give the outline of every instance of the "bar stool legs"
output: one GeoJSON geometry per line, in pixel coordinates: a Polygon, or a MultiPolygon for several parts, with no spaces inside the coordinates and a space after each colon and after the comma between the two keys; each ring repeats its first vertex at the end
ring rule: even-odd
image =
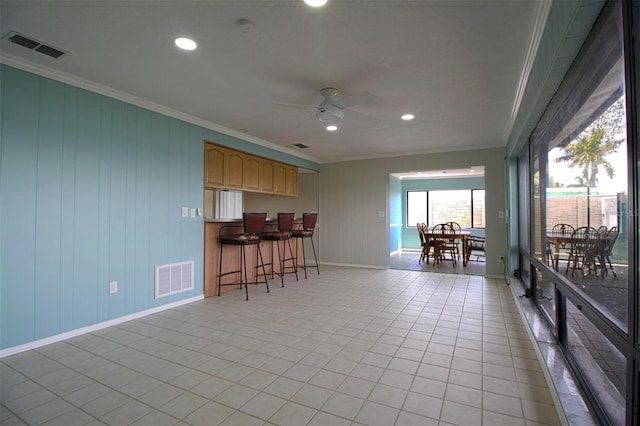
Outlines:
{"type": "MultiPolygon", "coordinates": [[[[246,300],[249,300],[248,293],[248,276],[247,272],[248,266],[246,256],[246,251],[245,249],[246,245],[239,245],[240,251],[240,269],[223,273],[222,272],[222,249],[224,244],[220,244],[220,257],[218,279],[218,296],[221,296],[221,287],[227,285],[240,285],[245,287],[245,292],[246,300]],[[231,275],[232,274],[239,274],[239,282],[222,284],[221,280],[223,276],[231,275]]],[[[259,245],[256,245],[255,281],[251,284],[265,283],[267,293],[271,292],[270,291],[266,277],[267,275],[259,245]],[[258,281],[259,276],[264,276],[264,281],[258,281]],[[259,272],[259,268],[262,268],[262,273],[259,272]]]]}
{"type": "MultiPolygon", "coordinates": [[[[301,240],[300,243],[302,245],[303,261],[303,265],[299,267],[305,270],[305,280],[307,277],[307,267],[316,267],[318,275],[320,274],[316,250],[313,238],[315,228],[317,220],[317,213],[303,213],[303,218],[302,229],[293,229],[291,236],[301,240]],[[304,240],[310,238],[314,256],[315,265],[306,265],[306,258],[304,240]]],[[[296,245],[296,254],[298,249],[296,245]]]]}
{"type": "Polygon", "coordinates": [[[305,279],[307,279],[307,267],[314,267],[318,270],[317,271],[318,276],[320,274],[314,242],[312,237],[296,237],[301,239],[300,243],[302,247],[303,261],[303,265],[299,265],[299,268],[303,269],[305,274],[305,279]],[[308,238],[309,239],[310,239],[313,251],[315,263],[314,265],[307,265],[306,262],[306,258],[304,240],[308,238]]]}
{"type": "MultiPolygon", "coordinates": [[[[280,276],[281,280],[281,286],[284,287],[284,275],[287,273],[294,273],[297,281],[299,280],[297,272],[298,265],[292,249],[290,238],[286,238],[286,239],[273,241],[277,246],[278,256],[280,268],[280,272],[276,272],[275,274],[280,276]],[[286,257],[286,249],[288,245],[289,251],[289,257],[286,257]],[[291,266],[286,266],[286,262],[291,262],[291,266]],[[291,269],[291,272],[286,272],[287,267],[291,269]],[[280,241],[282,242],[282,253],[281,248],[280,241]]],[[[273,255],[273,247],[272,249],[272,257],[273,255]]]]}
{"type": "Polygon", "coordinates": [[[263,275],[267,292],[270,292],[267,280],[267,275],[263,258],[260,246],[261,239],[260,234],[264,228],[264,224],[266,219],[266,213],[243,213],[244,233],[230,233],[231,226],[227,227],[221,227],[219,233],[220,250],[219,255],[218,286],[218,297],[221,293],[221,287],[224,285],[244,285],[246,300],[248,300],[248,267],[245,248],[248,246],[256,246],[255,274],[255,279],[254,284],[262,283],[263,281],[258,281],[258,276],[263,275]],[[226,245],[232,245],[239,246],[240,250],[240,262],[239,269],[222,273],[223,255],[223,247],[226,245]],[[239,281],[228,283],[222,283],[222,277],[227,275],[239,274],[239,281]],[[259,272],[259,268],[262,268],[262,273],[259,272]]]}
{"type": "Polygon", "coordinates": [[[264,231],[261,238],[265,241],[271,241],[271,277],[273,278],[275,274],[280,276],[281,280],[281,286],[284,287],[284,275],[287,273],[294,273],[298,282],[297,265],[296,258],[294,258],[290,240],[295,214],[293,213],[278,213],[278,226],[276,231],[264,231]],[[279,272],[275,272],[275,263],[273,246],[275,243],[277,246],[279,265],[279,272]],[[289,248],[289,257],[287,257],[286,250],[287,244],[289,248]],[[291,262],[293,266],[286,266],[286,262],[291,262]],[[282,241],[282,251],[280,243],[282,241]],[[287,272],[288,267],[291,271],[287,272]]]}

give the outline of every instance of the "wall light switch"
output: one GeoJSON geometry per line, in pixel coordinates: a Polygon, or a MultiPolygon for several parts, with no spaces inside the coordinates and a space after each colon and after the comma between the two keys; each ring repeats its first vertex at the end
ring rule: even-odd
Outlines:
{"type": "Polygon", "coordinates": [[[110,294],[114,294],[117,293],[118,289],[118,282],[116,281],[111,281],[109,284],[109,292],[110,294]]]}
{"type": "Polygon", "coordinates": [[[379,211],[378,213],[378,217],[380,218],[384,218],[385,216],[385,212],[383,211],[379,211]]]}
{"type": "Polygon", "coordinates": [[[189,212],[188,211],[188,207],[182,207],[182,217],[184,218],[188,217],[189,212]]]}
{"type": "Polygon", "coordinates": [[[499,211],[498,213],[498,217],[499,219],[503,219],[504,217],[504,213],[503,211],[499,211]]]}
{"type": "Polygon", "coordinates": [[[190,216],[191,218],[195,218],[196,216],[196,210],[195,208],[191,208],[190,211],[190,216]]]}

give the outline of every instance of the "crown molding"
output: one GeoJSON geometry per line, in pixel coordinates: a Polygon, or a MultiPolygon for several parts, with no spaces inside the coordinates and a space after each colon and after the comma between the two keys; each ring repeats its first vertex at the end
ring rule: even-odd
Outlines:
{"type": "Polygon", "coordinates": [[[0,63],[73,86],[118,100],[170,117],[236,138],[299,158],[318,163],[323,163],[319,159],[314,157],[273,143],[217,124],[147,100],[71,74],[56,70],[25,60],[14,55],[3,52],[0,56],[0,63]]]}
{"type": "Polygon", "coordinates": [[[553,0],[545,0],[537,3],[535,14],[533,29],[522,70],[518,83],[510,117],[505,126],[505,140],[507,140],[513,129],[526,89],[542,38],[553,3],[553,0]]]}

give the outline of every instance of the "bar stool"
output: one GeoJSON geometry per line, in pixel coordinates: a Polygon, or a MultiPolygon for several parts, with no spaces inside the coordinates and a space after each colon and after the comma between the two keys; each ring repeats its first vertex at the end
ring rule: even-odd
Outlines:
{"type": "Polygon", "coordinates": [[[267,214],[265,213],[243,213],[243,233],[230,233],[230,229],[238,227],[232,226],[225,226],[221,227],[219,233],[220,251],[218,281],[218,296],[220,296],[220,290],[222,285],[245,285],[246,299],[248,301],[248,285],[247,264],[245,247],[255,245],[256,249],[255,278],[254,284],[258,284],[258,276],[262,274],[268,293],[269,291],[263,259],[260,247],[261,239],[261,233],[263,232],[267,214]],[[240,246],[240,266],[238,270],[222,273],[223,253],[223,247],[226,245],[240,246]],[[230,274],[239,274],[239,281],[228,283],[222,283],[222,277],[230,274]],[[262,267],[263,273],[259,275],[258,268],[262,267]]]}
{"type": "Polygon", "coordinates": [[[271,266],[272,278],[274,277],[274,249],[273,251],[274,242],[277,247],[280,267],[280,271],[275,273],[281,277],[281,286],[284,287],[284,275],[287,273],[294,273],[298,282],[297,267],[297,262],[294,256],[290,241],[295,215],[295,213],[278,213],[277,231],[265,231],[262,235],[262,240],[271,242],[271,266]],[[286,257],[286,250],[287,244],[289,249],[289,257],[286,257]],[[286,266],[285,262],[291,262],[291,266],[286,266]],[[282,241],[282,253],[280,246],[282,241]],[[292,270],[287,272],[287,268],[292,270]]]}
{"type": "MultiPolygon", "coordinates": [[[[310,239],[314,255],[315,265],[307,265],[310,267],[316,267],[318,274],[320,274],[316,252],[313,240],[314,231],[317,221],[318,213],[303,213],[302,229],[293,229],[291,235],[294,238],[298,238],[302,239],[301,242],[303,254],[303,266],[298,266],[305,270],[305,280],[307,277],[307,268],[305,251],[304,240],[306,239],[310,239]]],[[[296,253],[297,251],[297,244],[296,246],[296,253]]]]}

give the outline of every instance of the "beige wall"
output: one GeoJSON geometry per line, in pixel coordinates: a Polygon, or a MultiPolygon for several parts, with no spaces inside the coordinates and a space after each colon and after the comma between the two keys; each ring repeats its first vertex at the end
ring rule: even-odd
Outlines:
{"type": "Polygon", "coordinates": [[[322,224],[320,231],[320,258],[322,262],[347,265],[356,265],[386,268],[388,263],[388,185],[390,173],[434,169],[455,168],[484,165],[485,169],[487,258],[486,269],[487,276],[502,276],[503,268],[498,256],[507,254],[507,224],[504,218],[499,219],[499,212],[505,210],[505,148],[490,149],[432,154],[323,164],[321,168],[319,184],[320,193],[319,220],[322,224]],[[384,217],[380,217],[380,212],[384,212],[384,217]]]}

